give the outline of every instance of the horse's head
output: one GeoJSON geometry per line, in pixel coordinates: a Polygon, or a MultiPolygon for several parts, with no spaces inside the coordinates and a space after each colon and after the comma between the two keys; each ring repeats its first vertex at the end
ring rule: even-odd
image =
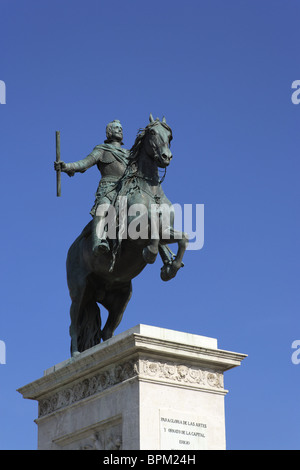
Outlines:
{"type": "Polygon", "coordinates": [[[154,121],[152,114],[150,114],[149,123],[145,129],[144,146],[146,153],[154,159],[160,168],[165,168],[169,165],[172,158],[172,153],[170,149],[170,143],[172,139],[172,132],[171,128],[167,125],[165,117],[163,117],[161,122],[158,118],[154,121]]]}
{"type": "Polygon", "coordinates": [[[134,145],[131,150],[132,156],[137,156],[142,146],[143,146],[145,153],[151,158],[155,160],[158,167],[165,168],[169,165],[172,158],[172,154],[170,148],[170,143],[172,139],[172,130],[167,124],[164,116],[161,122],[158,118],[155,121],[150,113],[149,124],[143,129],[141,129],[134,145]]]}

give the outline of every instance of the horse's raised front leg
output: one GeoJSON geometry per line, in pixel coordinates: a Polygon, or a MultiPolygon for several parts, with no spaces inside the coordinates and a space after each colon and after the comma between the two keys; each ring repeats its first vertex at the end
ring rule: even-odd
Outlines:
{"type": "Polygon", "coordinates": [[[157,211],[151,208],[149,215],[150,230],[148,235],[149,237],[149,243],[143,250],[142,254],[145,261],[149,264],[153,264],[155,261],[159,251],[159,219],[157,211]]]}
{"type": "Polygon", "coordinates": [[[169,264],[174,260],[175,256],[175,255],[168,246],[169,245],[165,245],[159,244],[159,253],[162,260],[164,264],[169,264]]]}
{"type": "Polygon", "coordinates": [[[183,265],[182,260],[188,244],[188,235],[184,232],[178,231],[171,227],[162,233],[162,239],[160,240],[160,244],[163,245],[174,243],[178,243],[178,250],[176,255],[174,259],[164,264],[161,270],[161,278],[163,281],[167,281],[175,277],[178,271],[183,265]]]}
{"type": "Polygon", "coordinates": [[[152,264],[155,262],[159,249],[159,240],[153,239],[143,250],[143,257],[147,264],[152,264]]]}

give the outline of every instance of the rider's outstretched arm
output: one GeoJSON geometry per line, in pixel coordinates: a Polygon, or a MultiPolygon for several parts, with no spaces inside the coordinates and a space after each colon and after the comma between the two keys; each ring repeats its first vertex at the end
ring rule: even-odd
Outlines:
{"type": "Polygon", "coordinates": [[[98,162],[99,158],[101,158],[103,151],[96,149],[94,149],[88,156],[83,159],[76,162],[66,163],[65,164],[65,168],[62,169],[62,171],[73,174],[76,172],[80,172],[83,173],[89,168],[96,164],[98,162]]]}

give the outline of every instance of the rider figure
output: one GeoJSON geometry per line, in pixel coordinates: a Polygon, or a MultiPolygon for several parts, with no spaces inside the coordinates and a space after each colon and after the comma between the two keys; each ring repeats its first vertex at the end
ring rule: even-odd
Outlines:
{"type": "Polygon", "coordinates": [[[76,172],[84,173],[89,168],[96,164],[101,174],[101,177],[95,197],[95,203],[90,213],[93,217],[92,230],[92,248],[95,255],[102,251],[106,252],[109,251],[109,245],[106,238],[107,233],[103,224],[103,216],[97,214],[97,209],[100,204],[111,204],[114,199],[118,186],[118,182],[123,175],[128,164],[129,150],[122,148],[123,142],[123,130],[120,121],[115,120],[106,125],[106,134],[107,138],[103,144],[97,145],[89,155],[83,159],[76,162],[68,163],[61,161],[54,164],[55,170],[60,170],[67,173],[71,177],[76,172]]]}

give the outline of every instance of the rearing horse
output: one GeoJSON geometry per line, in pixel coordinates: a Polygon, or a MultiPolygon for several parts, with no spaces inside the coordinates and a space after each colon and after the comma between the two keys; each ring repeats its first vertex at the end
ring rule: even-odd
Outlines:
{"type": "Polygon", "coordinates": [[[182,261],[188,242],[187,234],[174,230],[174,212],[172,205],[163,192],[157,168],[167,168],[172,158],[170,147],[172,132],[165,119],[155,119],[150,114],[150,122],[145,128],[140,130],[130,153],[130,162],[121,183],[119,195],[126,196],[127,212],[125,232],[127,236],[123,237],[115,250],[116,244],[115,240],[109,240],[112,251],[95,256],[92,251],[91,230],[91,221],[69,248],[67,259],[67,280],[71,299],[70,318],[71,354],[73,356],[111,337],[119,324],[132,294],[132,279],[139,275],[146,265],[154,262],[159,252],[164,264],[161,270],[161,278],[165,281],[172,279],[183,265],[182,261]],[[146,217],[146,233],[139,237],[130,228],[139,220],[134,209],[142,207],[144,226],[146,217]],[[108,317],[104,327],[101,331],[101,318],[98,303],[104,306],[108,312],[108,317]],[[167,244],[178,243],[178,250],[176,256],[171,256],[167,244]]]}

